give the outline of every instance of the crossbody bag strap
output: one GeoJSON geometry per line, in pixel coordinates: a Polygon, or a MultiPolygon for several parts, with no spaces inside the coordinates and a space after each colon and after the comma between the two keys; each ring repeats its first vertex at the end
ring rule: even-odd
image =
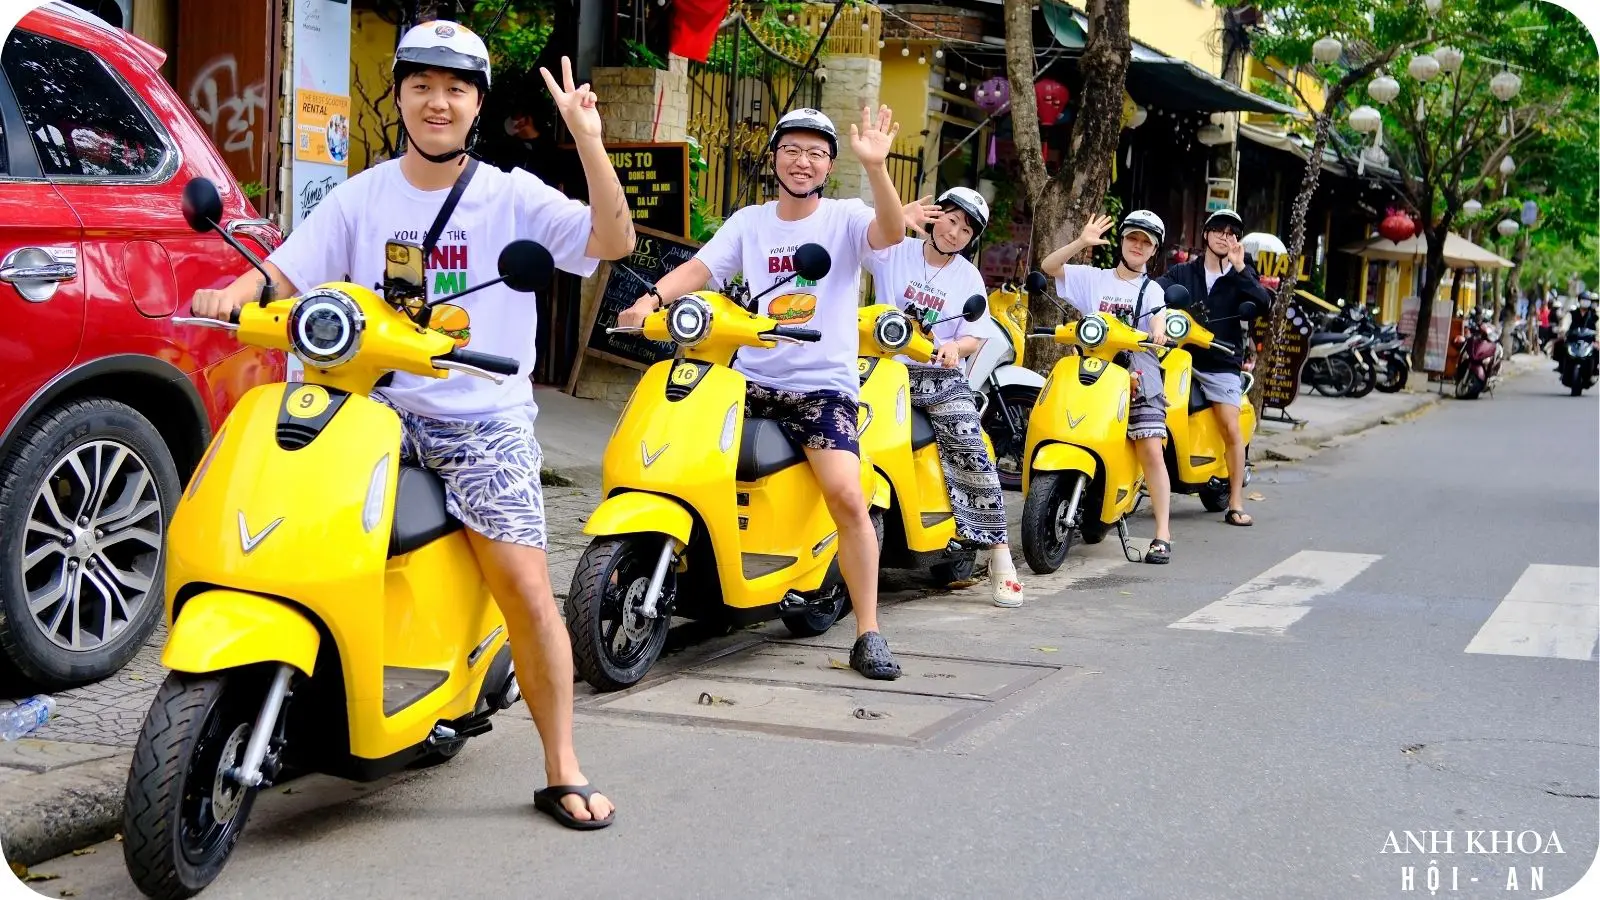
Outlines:
{"type": "Polygon", "coordinates": [[[426,235],[423,246],[424,266],[425,268],[447,223],[480,163],[478,159],[470,157],[468,161],[452,187],[435,220],[426,235]]]}

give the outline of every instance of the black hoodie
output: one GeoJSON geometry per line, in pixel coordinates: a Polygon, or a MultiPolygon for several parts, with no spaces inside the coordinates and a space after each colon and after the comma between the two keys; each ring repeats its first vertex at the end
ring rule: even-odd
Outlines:
{"type": "MultiPolygon", "coordinates": [[[[1178,283],[1189,291],[1193,305],[1189,311],[1196,321],[1213,332],[1217,339],[1239,349],[1242,354],[1245,349],[1245,332],[1238,317],[1238,305],[1248,298],[1257,304],[1259,316],[1270,308],[1271,296],[1261,284],[1255,270],[1247,265],[1243,272],[1234,271],[1230,265],[1207,292],[1204,255],[1171,267],[1157,281],[1164,288],[1178,283]]],[[[1199,371],[1218,373],[1240,373],[1243,360],[1241,356],[1228,354],[1216,349],[1205,350],[1195,349],[1194,354],[1194,368],[1199,371]]]]}

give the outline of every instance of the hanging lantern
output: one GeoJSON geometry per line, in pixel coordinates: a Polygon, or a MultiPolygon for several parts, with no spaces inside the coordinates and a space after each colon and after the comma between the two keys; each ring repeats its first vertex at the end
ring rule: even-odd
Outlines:
{"type": "Polygon", "coordinates": [[[910,51],[908,44],[903,43],[901,53],[901,57],[909,57],[910,51]]]}
{"type": "Polygon", "coordinates": [[[1361,156],[1364,162],[1379,167],[1387,167],[1389,160],[1388,154],[1379,146],[1375,145],[1363,149],[1361,156]]]}
{"type": "Polygon", "coordinates": [[[1136,106],[1135,110],[1129,121],[1128,127],[1133,128],[1137,128],[1143,124],[1147,119],[1149,114],[1147,109],[1141,106],[1136,106]]]}
{"type": "Polygon", "coordinates": [[[1035,82],[1034,88],[1039,118],[1042,126],[1050,126],[1058,123],[1069,101],[1070,95],[1066,87],[1054,79],[1045,78],[1035,82]]]}
{"type": "Polygon", "coordinates": [[[1464,53],[1459,49],[1452,47],[1442,47],[1435,51],[1433,55],[1439,64],[1440,70],[1446,74],[1454,74],[1460,67],[1464,60],[1464,53]]]}
{"type": "Polygon", "coordinates": [[[1508,70],[1499,73],[1490,80],[1490,89],[1494,96],[1503,101],[1508,101],[1518,94],[1521,84],[1521,78],[1508,70]]]}
{"type": "Polygon", "coordinates": [[[815,76],[819,83],[825,83],[828,77],[828,73],[825,67],[818,67],[815,72],[815,76]]]}
{"type": "Polygon", "coordinates": [[[967,81],[963,80],[959,82],[958,91],[964,92],[968,90],[968,86],[967,81]]]}
{"type": "Polygon", "coordinates": [[[1416,225],[1413,219],[1400,209],[1390,207],[1387,215],[1378,226],[1379,234],[1390,241],[1398,243],[1412,237],[1416,231],[1416,225]]]}
{"type": "Polygon", "coordinates": [[[1482,203],[1474,199],[1469,199],[1463,203],[1462,210],[1465,214],[1472,215],[1479,213],[1482,209],[1482,203]]]}
{"type": "Polygon", "coordinates": [[[1521,212],[1521,223],[1526,226],[1532,226],[1537,220],[1539,213],[1539,208],[1536,202],[1529,200],[1524,203],[1521,212]]]}
{"type": "Polygon", "coordinates": [[[1312,55],[1314,60],[1320,63],[1330,64],[1338,60],[1343,50],[1341,42],[1331,36],[1318,39],[1312,46],[1312,55]]]}
{"type": "Polygon", "coordinates": [[[1005,77],[996,76],[987,80],[980,85],[975,96],[976,103],[987,115],[995,115],[1009,107],[1010,99],[1010,86],[1008,81],[1005,77]]]}
{"type": "Polygon", "coordinates": [[[1517,233],[1520,229],[1519,223],[1509,218],[1500,221],[1497,226],[1497,230],[1500,235],[1504,237],[1509,237],[1517,233]]]}
{"type": "Polygon", "coordinates": [[[934,55],[935,59],[944,59],[944,51],[941,49],[936,49],[934,55]]]}
{"type": "Polygon", "coordinates": [[[1512,157],[1508,154],[1501,162],[1498,167],[1501,174],[1505,176],[1509,176],[1514,173],[1516,169],[1516,165],[1512,157]]]}
{"type": "Polygon", "coordinates": [[[917,59],[917,63],[920,65],[926,65],[927,60],[924,54],[919,52],[917,59]]]}
{"type": "Polygon", "coordinates": [[[1351,127],[1360,133],[1370,133],[1375,131],[1380,127],[1382,120],[1381,114],[1374,108],[1370,106],[1362,105],[1353,110],[1349,115],[1348,120],[1351,127]]]}
{"type": "Polygon", "coordinates": [[[1424,5],[1430,15],[1437,15],[1440,11],[1442,7],[1442,0],[1424,0],[1424,5]]]}
{"type": "Polygon", "coordinates": [[[1439,60],[1427,53],[1423,53],[1412,58],[1408,64],[1408,73],[1415,79],[1422,82],[1427,82],[1437,75],[1441,67],[1439,60]]]}
{"type": "Polygon", "coordinates": [[[1380,75],[1369,83],[1367,90],[1370,97],[1379,104],[1384,104],[1396,98],[1400,90],[1400,85],[1398,81],[1389,75],[1380,75]]]}

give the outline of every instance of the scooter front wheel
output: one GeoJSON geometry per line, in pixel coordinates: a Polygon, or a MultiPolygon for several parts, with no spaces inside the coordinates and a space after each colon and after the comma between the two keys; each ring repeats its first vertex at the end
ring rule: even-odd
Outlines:
{"type": "Polygon", "coordinates": [[[266,694],[263,686],[243,672],[197,675],[170,673],[153,699],[135,747],[126,790],[122,832],[125,863],[133,882],[151,898],[188,898],[200,892],[220,874],[244,827],[258,790],[232,782],[224,773],[242,763],[253,724],[266,694]]]}
{"type": "MultiPolygon", "coordinates": [[[[1071,509],[1074,480],[1088,478],[1082,473],[1063,474],[1052,472],[1034,474],[1026,496],[1020,529],[1025,559],[1036,574],[1048,574],[1054,572],[1065,562],[1073,540],[1077,510],[1071,509]]],[[[1083,493],[1079,492],[1079,504],[1083,493]]]]}
{"type": "Polygon", "coordinates": [[[657,562],[661,559],[663,535],[656,534],[635,534],[595,539],[586,550],[576,568],[568,600],[567,621],[577,673],[598,691],[616,691],[638,683],[659,658],[667,638],[671,616],[671,601],[675,593],[675,574],[669,569],[662,584],[654,618],[645,617],[641,612],[657,562]]]}

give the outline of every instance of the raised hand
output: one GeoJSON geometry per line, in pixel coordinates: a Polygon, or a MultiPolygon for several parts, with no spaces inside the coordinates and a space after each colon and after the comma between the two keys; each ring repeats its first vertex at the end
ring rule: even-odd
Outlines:
{"type": "Polygon", "coordinates": [[[902,211],[908,228],[920,231],[924,225],[936,221],[942,213],[942,209],[933,203],[933,196],[930,195],[919,200],[912,201],[904,206],[902,211]]]}
{"type": "Polygon", "coordinates": [[[1245,249],[1241,241],[1236,237],[1229,235],[1229,245],[1228,260],[1233,269],[1239,271],[1243,271],[1245,267],[1244,257],[1245,253],[1245,249]]]}
{"type": "Polygon", "coordinates": [[[863,106],[860,125],[851,124],[851,146],[861,164],[870,167],[885,163],[899,129],[899,124],[892,121],[892,110],[886,105],[880,105],[877,122],[872,121],[870,107],[863,106]]]}
{"type": "Polygon", "coordinates": [[[599,139],[602,135],[602,123],[597,107],[598,97],[591,91],[588,83],[575,87],[570,58],[562,56],[563,82],[559,86],[549,70],[541,66],[540,71],[560,113],[574,139],[585,138],[599,139]]]}
{"type": "Polygon", "coordinates": [[[1100,246],[1109,245],[1109,241],[1101,236],[1115,224],[1111,216],[1100,215],[1092,217],[1085,225],[1078,239],[1083,244],[1087,246],[1100,246]]]}

